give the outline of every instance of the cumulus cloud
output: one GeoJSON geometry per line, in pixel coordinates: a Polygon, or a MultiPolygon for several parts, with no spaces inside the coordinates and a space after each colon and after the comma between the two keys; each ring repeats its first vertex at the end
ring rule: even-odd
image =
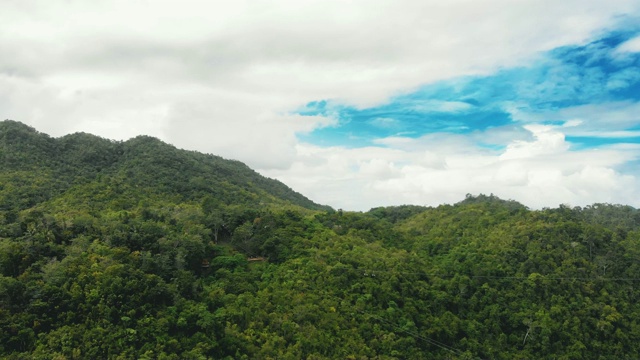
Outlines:
{"type": "Polygon", "coordinates": [[[565,138],[564,134],[556,130],[552,126],[536,125],[528,125],[523,128],[531,132],[535,139],[534,141],[516,141],[508,145],[506,151],[500,155],[500,159],[505,160],[533,158],[543,156],[553,155],[564,152],[569,148],[569,144],[565,142],[565,138]]]}
{"type": "Polygon", "coordinates": [[[397,137],[388,143],[403,148],[370,148],[362,149],[322,148],[305,145],[298,145],[298,152],[309,156],[313,154],[330,161],[312,164],[302,160],[296,161],[289,171],[268,171],[267,174],[281,178],[294,188],[317,200],[324,199],[336,207],[365,210],[375,206],[409,204],[434,205],[460,201],[468,193],[492,193],[507,199],[515,199],[533,208],[539,208],[567,203],[581,206],[598,202],[624,203],[638,206],[637,198],[640,193],[637,174],[619,172],[618,167],[640,158],[640,149],[636,146],[616,146],[576,151],[571,149],[562,132],[567,128],[560,126],[528,126],[530,140],[513,140],[502,150],[487,150],[467,142],[458,147],[443,147],[433,142],[431,136],[415,139],[403,138],[402,144],[397,137]]]}

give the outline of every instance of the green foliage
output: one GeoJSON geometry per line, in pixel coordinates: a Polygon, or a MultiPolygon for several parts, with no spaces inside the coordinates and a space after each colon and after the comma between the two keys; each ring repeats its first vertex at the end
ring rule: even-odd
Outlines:
{"type": "Polygon", "coordinates": [[[316,204],[276,180],[265,178],[238,161],[226,160],[216,156],[181,150],[148,136],[139,136],[125,142],[115,142],[84,133],[73,134],[56,139],[18,122],[6,120],[0,123],[0,156],[3,160],[3,170],[0,176],[0,211],[11,209],[25,209],[56,198],[64,193],[74,192],[74,203],[97,202],[99,207],[109,206],[121,209],[128,209],[138,205],[131,200],[141,200],[150,196],[171,196],[180,201],[200,202],[204,196],[213,196],[222,204],[239,204],[257,206],[261,204],[296,205],[311,209],[328,209],[328,207],[316,204]]]}
{"type": "Polygon", "coordinates": [[[531,210],[515,202],[484,195],[466,197],[461,203],[433,208],[410,206],[377,208],[365,213],[326,210],[281,185],[259,176],[243,165],[207,155],[178,150],[153,138],[139,137],[121,144],[82,133],[54,139],[14,121],[0,122],[3,156],[8,160],[0,176],[0,357],[11,359],[424,359],[581,359],[585,358],[618,359],[640,357],[640,233],[637,210],[626,206],[597,204],[590,207],[531,210]]]}

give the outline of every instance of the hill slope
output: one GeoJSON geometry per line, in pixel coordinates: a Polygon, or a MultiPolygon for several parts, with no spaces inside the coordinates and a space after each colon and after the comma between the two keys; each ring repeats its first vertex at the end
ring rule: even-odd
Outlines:
{"type": "Polygon", "coordinates": [[[90,134],[78,133],[56,139],[18,122],[7,120],[0,122],[0,157],[3,161],[2,183],[12,191],[0,190],[0,203],[5,209],[9,206],[13,208],[24,209],[54,198],[70,190],[85,186],[106,188],[112,186],[136,188],[136,192],[147,192],[178,197],[183,201],[199,201],[207,194],[227,205],[234,204],[256,205],[263,204],[291,204],[310,209],[329,209],[315,203],[276,180],[265,178],[240,162],[190,151],[180,150],[157,139],[145,136],[139,136],[124,142],[111,141],[90,134]],[[15,198],[8,198],[8,193],[14,194],[15,198]]]}

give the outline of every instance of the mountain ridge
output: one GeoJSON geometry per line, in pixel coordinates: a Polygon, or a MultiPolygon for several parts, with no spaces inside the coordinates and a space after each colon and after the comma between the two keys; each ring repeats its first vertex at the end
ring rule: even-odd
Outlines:
{"type": "Polygon", "coordinates": [[[230,191],[244,194],[243,201],[258,203],[289,203],[313,210],[328,210],[329,206],[318,204],[296,192],[280,181],[262,176],[240,161],[227,159],[214,155],[179,149],[156,138],[143,135],[137,136],[126,141],[116,141],[85,133],[76,133],[54,138],[20,122],[6,120],[0,123],[0,142],[3,146],[1,155],[5,169],[18,172],[33,171],[44,173],[54,186],[53,193],[60,193],[67,188],[60,181],[73,184],[94,179],[99,175],[108,177],[121,176],[125,181],[135,179],[135,186],[157,187],[161,185],[162,190],[172,194],[181,194],[187,199],[194,200],[209,193],[221,195],[230,191]]]}

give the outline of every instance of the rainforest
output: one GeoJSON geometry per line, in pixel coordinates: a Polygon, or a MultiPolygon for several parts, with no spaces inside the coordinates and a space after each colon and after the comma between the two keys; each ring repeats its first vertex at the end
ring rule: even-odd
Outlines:
{"type": "Polygon", "coordinates": [[[629,206],[606,203],[576,208],[569,205],[537,210],[492,195],[472,194],[452,205],[378,207],[365,212],[346,211],[315,203],[276,180],[265,178],[242,163],[192,151],[181,150],[152,137],[141,136],[125,141],[114,141],[83,133],[53,138],[17,121],[0,121],[0,359],[579,359],[640,359],[640,211],[629,206]]]}

